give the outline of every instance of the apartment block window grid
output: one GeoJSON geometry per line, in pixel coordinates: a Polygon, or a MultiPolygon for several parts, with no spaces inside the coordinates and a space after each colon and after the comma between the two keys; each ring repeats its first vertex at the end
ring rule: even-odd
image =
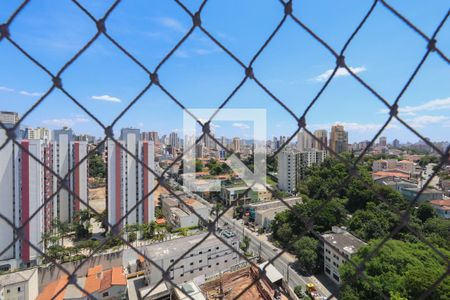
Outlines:
{"type": "MultiPolygon", "coordinates": [[[[365,278],[364,268],[369,259],[377,255],[385,243],[400,229],[406,228],[420,240],[431,248],[448,265],[447,270],[420,298],[425,299],[450,273],[450,259],[422,237],[408,224],[411,211],[420,196],[443,165],[449,162],[450,146],[444,151],[438,148],[413,128],[398,114],[403,94],[409,87],[427,59],[431,56],[436,56],[449,66],[450,62],[447,54],[438,47],[439,32],[448,19],[450,11],[442,18],[430,37],[392,6],[389,1],[375,0],[341,49],[334,49],[297,16],[292,0],[288,1],[279,0],[279,9],[284,12],[278,24],[256,52],[250,62],[244,62],[221,42],[221,38],[208,31],[208,24],[201,22],[204,9],[210,1],[204,0],[196,11],[189,10],[181,0],[173,0],[192,20],[192,26],[178,42],[163,58],[155,68],[151,69],[132,54],[132,49],[125,48],[114,36],[114,32],[108,32],[108,18],[116,10],[120,9],[120,0],[116,0],[101,18],[97,18],[77,0],[72,0],[73,5],[89,17],[96,32],[84,46],[70,59],[62,67],[57,73],[53,73],[29,53],[27,48],[16,41],[13,30],[15,20],[21,17],[21,12],[33,1],[25,0],[17,8],[0,26],[0,43],[6,43],[13,47],[31,62],[48,75],[48,90],[29,108],[11,129],[0,121],[0,128],[6,132],[7,140],[0,148],[1,150],[10,142],[27,153],[57,179],[57,191],[46,200],[40,209],[44,209],[45,205],[61,190],[65,190],[94,214],[99,215],[86,201],[82,199],[64,183],[70,178],[70,174],[101,146],[110,139],[128,155],[132,157],[147,170],[153,174],[158,181],[157,186],[146,195],[115,224],[106,223],[111,233],[131,213],[159,186],[163,187],[183,204],[205,224],[208,224],[208,234],[197,244],[191,247],[181,256],[176,259],[166,268],[162,268],[120,235],[115,236],[144,259],[149,264],[159,269],[163,275],[160,282],[166,281],[179,290],[177,284],[172,281],[170,271],[180,261],[210,236],[214,236],[229,249],[259,270],[257,266],[216,232],[216,223],[227,210],[220,213],[213,222],[204,219],[169,187],[165,179],[170,168],[176,163],[182,160],[184,153],[180,154],[160,175],[144,163],[135,153],[131,153],[112,133],[118,121],[151,89],[158,89],[168,96],[180,109],[186,109],[181,98],[176,97],[165,87],[165,83],[159,79],[158,74],[177,49],[186,42],[194,31],[200,31],[227,54],[242,70],[242,79],[218,108],[217,112],[226,106],[238,90],[248,82],[252,81],[289,114],[297,125],[297,130],[272,154],[272,159],[289,144],[299,131],[303,130],[312,136],[316,143],[346,165],[351,172],[347,180],[361,176],[356,167],[387,126],[395,119],[399,122],[437,153],[440,157],[440,161],[430,177],[421,189],[416,198],[404,212],[398,212],[401,220],[394,230],[380,242],[378,246],[358,265],[353,264],[357,272],[354,281],[360,277],[365,278]],[[423,41],[423,56],[405,84],[401,87],[401,91],[392,104],[347,66],[345,57],[347,49],[378,5],[397,18],[423,41]],[[308,112],[320,98],[340,68],[344,69],[360,84],[389,110],[389,117],[352,165],[332,150],[323,140],[318,138],[307,129],[308,112]],[[313,38],[315,43],[322,46],[335,59],[336,63],[332,73],[312,100],[305,99],[309,104],[303,114],[297,115],[287,105],[259,80],[259,74],[253,71],[252,67],[266,48],[284,25],[289,18],[313,38]],[[16,135],[19,126],[23,124],[29,114],[42,104],[48,96],[58,90],[66,96],[66,100],[72,102],[97,123],[103,130],[105,135],[102,141],[62,177],[54,170],[23,147],[16,135]],[[114,120],[111,124],[104,124],[91,112],[78,101],[65,86],[64,73],[88,49],[93,45],[100,36],[104,37],[128,59],[130,64],[135,64],[148,75],[147,85],[114,120]]],[[[37,213],[32,214],[20,227],[16,227],[5,215],[0,212],[0,218],[12,227],[16,235],[13,243],[0,250],[1,254],[14,246],[17,241],[25,241],[45,258],[50,259],[38,247],[27,240],[22,229],[37,213]]],[[[59,290],[58,295],[71,283],[87,294],[83,287],[77,283],[75,272],[90,258],[101,250],[107,239],[72,272],[56,261],[51,262],[69,278],[67,284],[59,290]]],[[[214,120],[215,114],[207,121],[202,121],[189,112],[203,129],[201,136],[196,140],[196,144],[207,137],[228,153],[233,153],[209,132],[209,124],[214,120]]],[[[238,298],[255,284],[256,280],[265,276],[265,270],[268,265],[280,257],[287,250],[283,250],[273,256],[265,267],[259,271],[258,278],[235,298],[238,298]]],[[[302,234],[312,234],[320,238],[320,234],[314,231],[312,226],[314,219],[327,203],[325,202],[310,220],[305,220],[299,216],[309,229],[302,234]]],[[[277,195],[271,187],[266,186],[273,196],[290,208],[293,208],[277,195]]],[[[389,295],[379,292],[382,298],[389,299],[389,295]]],[[[378,195],[379,199],[386,202],[382,195],[378,195]]],[[[368,279],[367,284],[374,285],[368,279]]],[[[228,209],[234,208],[233,203],[228,209]]],[[[243,197],[243,192],[237,200],[243,197]]],[[[185,153],[191,149],[184,149],[185,153]]]]}

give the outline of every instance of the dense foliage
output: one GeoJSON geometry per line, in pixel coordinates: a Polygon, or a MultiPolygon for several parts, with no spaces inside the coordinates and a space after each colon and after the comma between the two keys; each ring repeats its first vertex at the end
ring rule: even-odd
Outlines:
{"type": "Polygon", "coordinates": [[[106,176],[106,165],[103,159],[100,155],[94,154],[96,155],[91,155],[88,160],[89,164],[89,177],[100,178],[105,178],[106,176]]]}
{"type": "MultiPolygon", "coordinates": [[[[417,299],[433,285],[446,270],[446,265],[444,261],[426,245],[422,243],[417,243],[405,242],[397,240],[389,240],[381,249],[379,253],[368,261],[365,266],[365,273],[367,280],[360,277],[354,280],[356,271],[354,267],[348,263],[342,266],[340,272],[343,283],[346,284],[342,290],[340,299],[383,299],[380,292],[386,295],[394,295],[392,299],[417,299]],[[368,283],[369,280],[373,286],[368,283]]],[[[450,299],[450,277],[447,277],[426,299],[450,299]]],[[[362,248],[352,259],[355,264],[359,264],[378,244],[380,240],[374,240],[367,246],[362,248]]],[[[449,258],[450,252],[440,249],[449,258]]]]}

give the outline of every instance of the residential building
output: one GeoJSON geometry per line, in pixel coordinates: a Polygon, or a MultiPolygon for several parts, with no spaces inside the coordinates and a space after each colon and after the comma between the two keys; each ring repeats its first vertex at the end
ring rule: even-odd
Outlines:
{"type": "Polygon", "coordinates": [[[435,189],[426,189],[421,192],[420,188],[404,188],[399,191],[404,195],[404,196],[407,200],[412,201],[416,199],[417,197],[417,203],[423,202],[427,202],[433,200],[442,200],[444,195],[443,192],[435,189]],[[420,191],[421,193],[419,197],[418,195],[420,191]]]}
{"type": "Polygon", "coordinates": [[[381,136],[379,139],[379,146],[382,147],[386,147],[387,145],[387,138],[385,136],[381,136]]]}
{"type": "Polygon", "coordinates": [[[240,139],[238,137],[234,137],[236,138],[233,138],[232,143],[232,149],[235,153],[239,153],[241,152],[241,148],[240,139]]]}
{"type": "Polygon", "coordinates": [[[45,128],[38,127],[36,128],[26,127],[24,131],[25,131],[24,139],[32,140],[35,139],[39,139],[47,141],[50,141],[51,139],[51,132],[49,129],[45,128]]]}
{"type": "Polygon", "coordinates": [[[339,271],[340,266],[349,260],[353,254],[354,254],[363,246],[367,244],[344,229],[333,225],[332,232],[328,233],[322,234],[324,253],[323,251],[324,259],[324,274],[337,284],[341,283],[339,271]]]}
{"type": "Polygon", "coordinates": [[[180,148],[180,140],[177,133],[175,132],[171,132],[169,135],[169,145],[170,145],[175,148],[180,148]]]}
{"type": "Polygon", "coordinates": [[[209,212],[208,207],[203,204],[197,200],[192,198],[189,198],[184,195],[180,195],[179,197],[184,201],[179,201],[176,197],[170,196],[165,196],[161,197],[161,204],[163,213],[166,218],[171,225],[175,228],[182,228],[196,226],[200,225],[203,223],[199,216],[204,220],[208,221],[209,217],[209,212]],[[196,213],[196,214],[192,212],[193,209],[196,213]]]}
{"type": "Polygon", "coordinates": [[[315,145],[315,141],[311,135],[303,129],[299,131],[297,135],[297,150],[300,151],[304,151],[314,149],[315,145]]]}
{"type": "Polygon", "coordinates": [[[107,194],[108,216],[108,220],[110,224],[115,224],[125,217],[120,227],[125,225],[149,223],[151,221],[155,220],[153,193],[149,195],[154,187],[154,175],[148,168],[155,171],[154,156],[154,141],[140,141],[140,129],[123,128],[118,143],[112,140],[108,140],[107,145],[108,189],[107,194]]]}
{"type": "Polygon", "coordinates": [[[5,300],[35,300],[38,295],[39,286],[38,273],[38,269],[36,268],[0,275],[0,299],[5,300]]]}
{"type": "Polygon", "coordinates": [[[392,144],[393,148],[394,148],[398,149],[400,146],[400,141],[398,139],[394,139],[392,144]]]}
{"type": "Polygon", "coordinates": [[[437,215],[442,218],[449,219],[450,219],[450,199],[446,200],[434,200],[430,201],[430,203],[434,209],[437,215]]]}
{"type": "Polygon", "coordinates": [[[2,122],[4,124],[15,125],[19,120],[19,116],[17,112],[1,111],[0,112],[0,122],[2,122]]]}
{"type": "MultiPolygon", "coordinates": [[[[236,237],[223,237],[229,245],[228,247],[216,237],[207,233],[203,233],[159,243],[148,245],[143,250],[144,255],[150,259],[158,266],[164,270],[169,270],[169,274],[170,278],[174,283],[179,284],[190,281],[198,277],[203,278],[211,277],[220,272],[224,272],[241,262],[240,258],[237,252],[240,252],[239,245],[239,239],[236,237]],[[195,248],[186,254],[186,250],[195,248]]],[[[146,279],[148,286],[154,286],[160,282],[163,277],[160,269],[146,260],[144,260],[144,266],[146,279]]],[[[134,262],[139,258],[137,253],[130,249],[124,252],[123,261],[134,262]]]]}
{"type": "MultiPolygon", "coordinates": [[[[54,213],[54,217],[63,222],[70,222],[75,212],[85,207],[80,199],[87,203],[88,201],[88,186],[87,181],[88,179],[87,160],[83,160],[87,155],[87,142],[79,141],[74,141],[73,131],[68,128],[53,131],[50,147],[51,159],[53,164],[52,169],[60,177],[64,179],[67,175],[66,188],[62,188],[55,196],[53,205],[54,213]]],[[[56,176],[53,176],[53,187],[55,192],[62,183],[56,176]]]]}
{"type": "Polygon", "coordinates": [[[417,184],[411,181],[403,179],[398,177],[392,176],[384,176],[386,177],[381,177],[374,179],[374,182],[383,185],[388,186],[398,191],[405,188],[417,188],[417,184]]]}
{"type": "Polygon", "coordinates": [[[323,162],[327,156],[327,152],[322,150],[313,150],[301,151],[300,152],[291,150],[281,151],[278,155],[278,186],[281,190],[285,191],[292,192],[296,190],[297,186],[301,181],[305,179],[307,169],[316,164],[319,164],[323,162]]]}
{"type": "Polygon", "coordinates": [[[296,152],[291,150],[287,150],[285,151],[281,151],[278,155],[278,188],[283,191],[292,191],[296,190],[296,152]]]}
{"type": "Polygon", "coordinates": [[[319,141],[314,141],[315,147],[315,149],[320,150],[326,150],[326,146],[328,146],[328,137],[327,130],[321,129],[323,130],[318,130],[314,131],[314,136],[322,142],[322,143],[317,142],[319,141]]]}
{"type": "Polygon", "coordinates": [[[334,151],[337,154],[348,151],[348,132],[344,130],[344,126],[340,125],[334,125],[331,130],[330,137],[330,149],[334,151]]]}
{"type": "Polygon", "coordinates": [[[141,140],[146,141],[153,141],[155,143],[159,143],[159,139],[158,132],[154,131],[149,131],[151,132],[142,132],[141,135],[141,140]]]}
{"type": "Polygon", "coordinates": [[[91,299],[100,299],[115,300],[124,299],[126,292],[127,282],[123,267],[116,267],[107,270],[103,270],[101,265],[94,266],[96,267],[89,268],[86,276],[76,278],[76,283],[84,289],[84,291],[72,283],[69,283],[68,276],[61,276],[58,280],[51,282],[44,287],[38,297],[33,299],[39,300],[56,299],[86,300],[91,299]],[[89,293],[87,296],[85,291],[89,293]]]}
{"type": "Polygon", "coordinates": [[[221,198],[226,206],[239,205],[234,203],[239,198],[239,204],[246,204],[250,203],[270,201],[272,198],[272,194],[267,190],[258,190],[256,191],[252,189],[249,190],[245,196],[240,196],[247,191],[249,187],[245,185],[246,186],[240,186],[224,187],[226,186],[221,187],[221,198]]]}
{"type": "Polygon", "coordinates": [[[413,162],[406,160],[399,161],[395,159],[380,159],[382,160],[377,160],[373,161],[372,166],[372,170],[373,172],[384,171],[400,171],[412,174],[415,172],[416,168],[415,164],[413,162]]]}

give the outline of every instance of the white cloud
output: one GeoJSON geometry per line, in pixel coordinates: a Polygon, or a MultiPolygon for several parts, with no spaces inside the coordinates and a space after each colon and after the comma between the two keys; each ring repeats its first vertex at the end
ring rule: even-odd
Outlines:
{"type": "MultiPolygon", "coordinates": [[[[327,80],[332,74],[334,69],[329,69],[321,74],[315,77],[314,76],[314,81],[322,82],[327,80]]],[[[343,77],[348,76],[351,74],[344,68],[339,68],[336,72],[334,76],[335,77],[343,77]]],[[[349,67],[349,68],[353,73],[357,74],[366,71],[366,68],[363,66],[359,67],[349,67]]]]}
{"type": "Polygon", "coordinates": [[[121,101],[122,100],[118,98],[113,96],[107,95],[103,95],[99,96],[92,96],[91,99],[96,100],[98,100],[112,102],[120,103],[121,101]]]}
{"type": "Polygon", "coordinates": [[[165,27],[175,31],[182,32],[184,33],[188,31],[188,29],[184,26],[177,20],[169,17],[161,17],[159,18],[155,18],[154,20],[159,24],[165,27]]]}
{"type": "Polygon", "coordinates": [[[424,115],[422,116],[418,116],[413,118],[407,119],[405,119],[405,122],[409,124],[411,127],[416,128],[422,128],[428,125],[435,124],[443,124],[444,128],[447,125],[442,122],[450,120],[450,118],[446,116],[438,115],[439,116],[428,115],[424,115]]]}
{"type": "Polygon", "coordinates": [[[35,97],[41,96],[44,94],[37,92],[30,92],[22,90],[22,91],[19,92],[19,94],[24,96],[35,97]]]}
{"type": "Polygon", "coordinates": [[[14,89],[3,86],[0,86],[0,91],[9,92],[13,92],[14,90],[14,89]]]}
{"type": "Polygon", "coordinates": [[[232,126],[240,129],[250,129],[250,126],[244,123],[243,123],[236,122],[232,124],[232,126]]]}
{"type": "Polygon", "coordinates": [[[82,116],[76,116],[72,118],[51,119],[43,120],[42,123],[48,126],[61,127],[71,127],[77,124],[82,123],[86,123],[90,120],[82,116]]]}
{"type": "MultiPolygon", "coordinates": [[[[431,100],[419,105],[413,106],[408,106],[400,107],[399,109],[399,113],[405,115],[409,116],[413,116],[417,114],[418,112],[427,111],[433,111],[446,109],[450,109],[450,97],[446,97],[448,98],[437,99],[431,100]]],[[[384,109],[379,112],[386,113],[390,111],[388,109],[384,109]]]]}
{"type": "MultiPolygon", "coordinates": [[[[327,130],[332,127],[330,126],[337,125],[343,125],[345,130],[351,132],[367,133],[368,132],[376,132],[381,129],[381,127],[385,124],[381,123],[369,123],[347,122],[334,122],[336,123],[320,124],[311,124],[309,127],[312,129],[327,129],[327,130]]],[[[399,128],[399,126],[390,122],[387,128],[399,128]]]]}

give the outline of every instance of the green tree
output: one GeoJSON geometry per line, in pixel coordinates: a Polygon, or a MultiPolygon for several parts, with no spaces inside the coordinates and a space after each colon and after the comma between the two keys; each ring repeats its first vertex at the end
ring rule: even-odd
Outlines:
{"type": "MultiPolygon", "coordinates": [[[[378,254],[365,263],[365,278],[357,276],[355,268],[349,263],[342,264],[340,272],[342,283],[347,285],[342,292],[342,299],[384,299],[380,296],[380,292],[388,296],[394,290],[397,299],[405,298],[410,299],[416,299],[428,290],[440,277],[446,270],[446,265],[440,256],[435,253],[430,247],[422,243],[412,243],[395,240],[390,240],[383,245],[378,254]],[[367,284],[367,281],[373,282],[373,285],[367,284]]],[[[428,295],[427,299],[449,299],[450,295],[450,279],[448,276],[441,284],[428,295]]],[[[352,261],[357,265],[378,246],[379,240],[373,240],[369,245],[362,248],[352,257],[352,261]]],[[[442,249],[440,250],[448,257],[450,252],[442,249]]]]}
{"type": "Polygon", "coordinates": [[[240,246],[241,250],[245,253],[247,253],[248,250],[250,245],[250,238],[248,236],[244,236],[242,242],[241,240],[240,246]]]}
{"type": "Polygon", "coordinates": [[[96,154],[92,155],[90,155],[88,159],[89,171],[89,177],[101,178],[105,178],[106,174],[106,165],[103,159],[100,155],[96,154]]]}
{"type": "Polygon", "coordinates": [[[295,242],[293,246],[294,252],[301,267],[306,271],[312,274],[317,270],[318,264],[318,247],[319,243],[316,239],[306,236],[304,236],[295,242]]]}
{"type": "Polygon", "coordinates": [[[416,211],[416,215],[422,222],[426,222],[427,220],[436,216],[435,212],[433,208],[429,202],[424,202],[420,204],[416,211]]]}

